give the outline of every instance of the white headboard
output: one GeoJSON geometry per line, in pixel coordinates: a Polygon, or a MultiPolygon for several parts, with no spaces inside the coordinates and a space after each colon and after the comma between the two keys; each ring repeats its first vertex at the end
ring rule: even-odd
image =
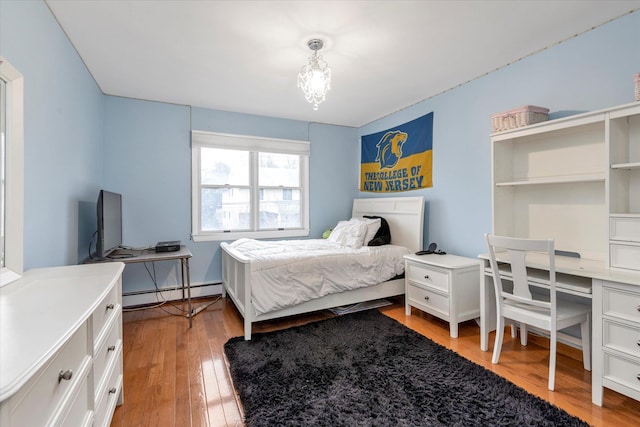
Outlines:
{"type": "Polygon", "coordinates": [[[405,246],[413,252],[423,249],[424,199],[421,195],[416,197],[373,198],[361,199],[354,199],[352,213],[352,217],[361,217],[365,215],[376,215],[385,218],[389,224],[392,242],[391,243],[395,245],[405,246]]]}

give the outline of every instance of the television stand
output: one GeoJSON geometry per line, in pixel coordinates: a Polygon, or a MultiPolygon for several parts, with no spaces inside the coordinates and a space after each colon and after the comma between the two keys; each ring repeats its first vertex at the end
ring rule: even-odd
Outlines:
{"type": "Polygon", "coordinates": [[[172,261],[177,260],[180,264],[182,292],[182,301],[185,301],[185,290],[186,292],[186,298],[188,305],[188,314],[184,316],[189,319],[189,328],[192,328],[192,318],[196,315],[207,308],[211,304],[205,304],[196,308],[193,307],[191,299],[191,289],[189,265],[189,259],[193,256],[187,246],[181,245],[179,251],[167,252],[156,252],[154,248],[141,250],[131,249],[118,249],[111,253],[107,258],[101,259],[94,258],[92,259],[87,259],[82,263],[121,262],[125,264],[167,261],[172,261]]]}

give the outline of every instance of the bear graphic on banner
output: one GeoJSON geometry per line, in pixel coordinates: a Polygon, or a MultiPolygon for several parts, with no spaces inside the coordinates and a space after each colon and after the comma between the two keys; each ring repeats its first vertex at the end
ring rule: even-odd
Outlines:
{"type": "Polygon", "coordinates": [[[393,131],[387,132],[377,144],[378,152],[377,156],[375,160],[379,162],[380,169],[391,168],[395,167],[402,156],[402,145],[407,141],[407,133],[395,130],[397,131],[393,131]]]}

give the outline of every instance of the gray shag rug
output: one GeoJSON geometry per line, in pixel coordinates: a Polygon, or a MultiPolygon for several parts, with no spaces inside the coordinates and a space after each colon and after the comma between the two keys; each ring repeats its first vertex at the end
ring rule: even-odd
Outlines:
{"type": "Polygon", "coordinates": [[[252,341],[244,341],[242,337],[231,338],[224,346],[234,386],[244,407],[246,425],[250,427],[265,426],[568,426],[584,426],[588,424],[526,391],[503,378],[464,358],[375,310],[369,310],[274,332],[252,335],[252,341]]]}

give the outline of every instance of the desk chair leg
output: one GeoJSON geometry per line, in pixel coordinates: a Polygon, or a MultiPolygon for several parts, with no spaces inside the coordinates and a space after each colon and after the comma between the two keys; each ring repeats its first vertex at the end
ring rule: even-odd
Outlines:
{"type": "Polygon", "coordinates": [[[554,390],[555,374],[556,362],[557,340],[557,331],[553,330],[550,333],[550,353],[549,358],[550,356],[549,369],[549,378],[548,389],[552,391],[554,390]]]}
{"type": "Polygon", "coordinates": [[[503,340],[505,324],[505,320],[503,316],[498,316],[497,323],[496,334],[492,359],[492,364],[497,364],[499,360],[503,340]]]}
{"type": "Polygon", "coordinates": [[[528,329],[526,324],[524,323],[520,323],[520,341],[522,346],[526,346],[528,342],[528,329]]]}
{"type": "Polygon", "coordinates": [[[585,370],[591,371],[591,349],[590,328],[591,320],[589,315],[587,321],[581,323],[581,339],[583,355],[583,365],[585,370]]]}

